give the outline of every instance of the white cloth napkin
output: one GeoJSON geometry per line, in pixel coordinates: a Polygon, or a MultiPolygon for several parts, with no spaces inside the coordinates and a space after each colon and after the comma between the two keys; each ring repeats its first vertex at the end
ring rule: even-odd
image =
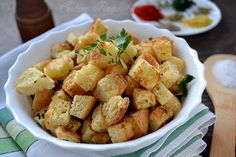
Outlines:
{"type": "MultiPolygon", "coordinates": [[[[10,112],[5,108],[5,95],[3,90],[3,86],[6,81],[8,76],[7,71],[15,61],[18,55],[23,52],[28,48],[31,43],[44,37],[49,32],[57,31],[65,28],[71,25],[74,25],[93,20],[88,14],[82,14],[77,18],[73,20],[58,26],[43,34],[38,37],[23,44],[12,50],[4,55],[0,59],[0,97],[1,95],[0,104],[0,109],[3,108],[0,112],[0,122],[2,126],[0,126],[0,153],[0,157],[42,157],[40,156],[49,157],[55,156],[60,157],[86,157],[90,156],[97,157],[102,157],[102,155],[96,154],[92,152],[88,155],[89,154],[77,154],[73,153],[41,140],[35,138],[26,130],[16,123],[10,112]],[[2,141],[3,145],[1,145],[2,141]]],[[[215,119],[214,114],[210,112],[206,106],[201,104],[194,109],[187,121],[183,124],[175,128],[170,131],[158,141],[151,145],[138,151],[129,154],[119,155],[120,156],[131,157],[135,157],[142,156],[140,157],[155,156],[159,157],[172,156],[179,156],[183,157],[188,156],[194,156],[199,154],[205,149],[206,145],[202,138],[204,135],[204,130],[214,123],[215,119]]]]}

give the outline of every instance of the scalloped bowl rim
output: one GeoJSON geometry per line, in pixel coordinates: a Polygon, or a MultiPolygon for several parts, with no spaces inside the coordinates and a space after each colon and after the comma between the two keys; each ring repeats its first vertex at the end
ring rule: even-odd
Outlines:
{"type": "MultiPolygon", "coordinates": [[[[33,127],[28,125],[28,123],[21,118],[21,113],[17,112],[15,106],[21,104],[13,104],[10,90],[15,90],[10,88],[13,81],[12,78],[12,74],[16,71],[18,66],[25,56],[30,55],[30,53],[34,47],[41,44],[45,41],[49,40],[50,36],[55,36],[61,33],[65,32],[74,28],[78,29],[83,26],[91,24],[91,21],[76,25],[69,26],[62,30],[49,33],[46,37],[31,44],[27,50],[19,55],[16,61],[13,66],[9,70],[8,75],[8,79],[4,87],[6,95],[6,103],[8,108],[10,109],[14,116],[16,121],[31,132],[35,137],[39,138],[64,148],[74,150],[78,149],[80,150],[100,152],[104,151],[113,150],[119,150],[119,151],[123,150],[125,152],[120,152],[123,153],[132,152],[140,149],[155,142],[153,139],[158,139],[165,134],[170,130],[186,121],[191,112],[195,107],[201,103],[201,97],[204,90],[206,86],[206,81],[204,78],[204,71],[205,69],[203,65],[199,60],[196,50],[192,49],[184,39],[177,37],[167,30],[163,29],[159,29],[149,24],[141,23],[137,23],[133,21],[129,20],[124,20],[120,21],[109,19],[107,19],[102,21],[106,24],[130,25],[137,28],[142,27],[148,28],[150,30],[158,32],[162,32],[162,34],[165,34],[170,37],[175,41],[183,43],[193,60],[194,64],[197,68],[197,75],[195,81],[191,83],[191,88],[196,85],[197,90],[194,90],[195,101],[188,105],[183,114],[183,107],[181,110],[177,117],[176,117],[171,121],[159,130],[149,134],[137,139],[125,142],[120,143],[104,144],[94,144],[74,143],[66,141],[60,140],[52,136],[45,131],[39,127],[35,126],[33,127]],[[46,134],[41,134],[43,130],[46,134]],[[132,147],[132,151],[128,150],[132,147]]],[[[186,99],[188,99],[188,95],[186,99]]]]}

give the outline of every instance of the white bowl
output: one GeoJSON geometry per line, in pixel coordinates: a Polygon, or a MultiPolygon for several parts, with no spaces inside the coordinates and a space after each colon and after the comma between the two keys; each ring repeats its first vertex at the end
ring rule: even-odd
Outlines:
{"type": "Polygon", "coordinates": [[[14,65],[9,69],[9,76],[4,88],[6,93],[6,103],[13,114],[17,122],[27,129],[36,137],[44,140],[74,152],[95,153],[107,156],[128,153],[136,151],[153,143],[160,138],[170,130],[184,122],[188,117],[190,113],[201,101],[201,97],[206,85],[206,82],[204,78],[204,67],[198,58],[197,52],[191,48],[184,39],[177,37],[167,30],[157,28],[149,24],[142,24],[134,22],[130,20],[118,21],[108,19],[103,21],[109,28],[108,36],[116,34],[120,32],[123,27],[139,39],[146,39],[150,37],[167,36],[174,40],[176,50],[179,57],[185,60],[186,64],[186,73],[193,75],[195,77],[190,86],[188,95],[183,104],[181,111],[173,120],[157,131],[140,138],[127,142],[112,144],[92,144],[76,143],[60,140],[54,137],[45,131],[36,124],[32,117],[31,104],[29,97],[20,94],[14,90],[14,83],[17,77],[25,70],[40,61],[50,58],[50,48],[52,44],[64,42],[69,32],[73,32],[79,35],[84,34],[92,22],[90,22],[79,25],[73,25],[63,30],[51,33],[41,40],[34,42],[26,51],[19,55],[14,65]]]}

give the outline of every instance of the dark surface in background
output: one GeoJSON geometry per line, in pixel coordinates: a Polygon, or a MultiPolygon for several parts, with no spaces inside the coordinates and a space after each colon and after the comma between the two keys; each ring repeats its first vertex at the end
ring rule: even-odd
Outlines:
{"type": "MultiPolygon", "coordinates": [[[[222,12],[222,19],[219,25],[217,26],[213,29],[205,33],[193,36],[185,37],[184,37],[192,48],[196,49],[198,53],[200,59],[203,63],[208,56],[219,53],[227,53],[236,55],[236,0],[211,0],[216,3],[221,10],[222,12]]],[[[213,126],[211,126],[207,134],[203,139],[207,144],[207,148],[200,154],[204,157],[208,157],[210,154],[210,150],[213,130],[213,126]]],[[[214,112],[214,108],[212,103],[206,91],[205,91],[202,98],[202,102],[207,105],[212,112],[214,112]]]]}

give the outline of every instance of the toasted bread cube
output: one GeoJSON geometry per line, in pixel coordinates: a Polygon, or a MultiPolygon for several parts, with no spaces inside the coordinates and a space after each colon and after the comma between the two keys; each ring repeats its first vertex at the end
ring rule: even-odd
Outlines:
{"type": "Polygon", "coordinates": [[[131,114],[131,116],[134,122],[134,127],[133,125],[135,133],[134,138],[136,138],[146,135],[148,132],[149,116],[149,111],[147,109],[143,109],[143,110],[136,111],[135,113],[131,114]]]}
{"type": "Polygon", "coordinates": [[[153,89],[152,91],[155,95],[158,102],[162,105],[163,105],[169,101],[173,96],[173,94],[167,89],[163,83],[159,82],[153,89]]]}
{"type": "Polygon", "coordinates": [[[52,90],[45,89],[37,92],[36,92],[33,100],[32,107],[33,112],[38,112],[44,108],[48,107],[51,101],[52,96],[54,95],[54,91],[52,90]]]}
{"type": "Polygon", "coordinates": [[[118,48],[111,42],[104,41],[99,45],[99,49],[103,49],[104,50],[106,54],[102,53],[98,50],[93,51],[89,56],[89,63],[95,65],[100,68],[106,68],[116,64],[117,62],[117,58],[118,48]]]}
{"type": "Polygon", "coordinates": [[[89,28],[88,32],[94,32],[100,35],[105,34],[107,32],[108,28],[105,26],[100,18],[96,18],[93,22],[91,26],[89,28]]]}
{"type": "Polygon", "coordinates": [[[128,68],[123,66],[120,64],[116,64],[113,66],[111,66],[105,69],[105,73],[108,74],[112,74],[123,75],[123,76],[127,74],[128,72],[128,68]]]}
{"type": "Polygon", "coordinates": [[[48,130],[52,130],[60,126],[67,126],[69,124],[70,120],[70,109],[71,103],[68,101],[55,97],[54,97],[51,102],[47,111],[45,114],[45,125],[48,130]]]}
{"type": "Polygon", "coordinates": [[[69,33],[66,40],[68,43],[74,47],[75,47],[78,41],[78,39],[77,35],[73,33],[69,33]]]}
{"type": "Polygon", "coordinates": [[[76,120],[75,118],[71,118],[70,122],[69,123],[66,127],[67,130],[75,133],[80,129],[82,125],[80,121],[76,120]]]}
{"type": "Polygon", "coordinates": [[[133,123],[131,121],[124,119],[124,120],[117,124],[113,125],[109,127],[108,128],[108,133],[111,138],[112,143],[116,143],[128,141],[134,137],[135,133],[133,129],[133,123]]]}
{"type": "Polygon", "coordinates": [[[44,108],[34,114],[34,118],[35,122],[39,124],[43,129],[46,129],[44,119],[45,121],[45,114],[47,110],[47,108],[44,108]]]}
{"type": "Polygon", "coordinates": [[[151,40],[142,40],[141,42],[136,45],[135,46],[139,55],[146,54],[154,55],[154,53],[153,44],[151,40]]]}
{"type": "Polygon", "coordinates": [[[57,138],[68,141],[80,143],[80,137],[77,133],[73,132],[72,132],[68,130],[63,126],[59,126],[61,127],[56,128],[55,133],[57,138]]]}
{"type": "Polygon", "coordinates": [[[44,69],[44,73],[51,78],[57,80],[64,80],[69,73],[71,69],[72,70],[74,66],[73,60],[69,58],[59,58],[52,60],[44,69]]]}
{"type": "Polygon", "coordinates": [[[109,125],[115,124],[119,122],[122,119],[126,112],[128,108],[129,104],[130,101],[128,97],[123,98],[120,96],[114,96],[110,98],[108,102],[104,103],[102,106],[102,111],[105,116],[106,123],[109,125]]]}
{"type": "Polygon", "coordinates": [[[66,43],[63,43],[59,44],[53,44],[53,45],[51,49],[51,57],[55,59],[55,58],[59,58],[59,54],[65,50],[72,50],[72,48],[70,44],[66,43]]]}
{"type": "Polygon", "coordinates": [[[105,120],[105,117],[102,111],[102,107],[101,104],[95,108],[92,114],[92,121],[91,126],[94,131],[101,132],[105,132],[107,130],[108,126],[108,125],[105,120]]]}
{"type": "Polygon", "coordinates": [[[92,130],[91,125],[91,119],[89,118],[87,119],[83,122],[83,124],[81,130],[81,140],[86,143],[92,143],[103,144],[108,143],[110,142],[110,138],[108,134],[107,133],[103,133],[95,132],[96,131],[92,130]]]}
{"type": "Polygon", "coordinates": [[[89,65],[83,66],[80,70],[79,69],[75,75],[75,83],[79,85],[83,90],[87,92],[88,91],[92,90],[96,87],[97,83],[104,75],[104,71],[98,68],[98,67],[91,64],[87,64],[89,65]]]}
{"type": "Polygon", "coordinates": [[[80,50],[90,45],[98,40],[100,36],[95,32],[87,32],[86,34],[81,36],[78,38],[78,42],[76,43],[75,48],[76,50],[80,50]]]}
{"type": "Polygon", "coordinates": [[[176,116],[179,112],[181,110],[181,106],[182,106],[180,102],[176,96],[173,96],[172,99],[169,100],[164,106],[168,107],[166,108],[171,108],[173,112],[173,115],[176,116]]]}
{"type": "Polygon", "coordinates": [[[181,74],[180,75],[177,82],[168,89],[174,94],[176,94],[180,92],[180,87],[179,89],[178,85],[183,79],[185,75],[181,74]]]}
{"type": "Polygon", "coordinates": [[[80,86],[75,83],[75,78],[74,80],[76,72],[77,71],[72,71],[66,78],[63,83],[62,88],[63,89],[72,97],[74,97],[76,95],[84,95],[85,93],[85,92],[80,86]]]}
{"type": "Polygon", "coordinates": [[[127,86],[127,82],[123,76],[121,75],[112,74],[108,74],[98,82],[96,88],[94,92],[95,97],[97,98],[101,101],[106,102],[113,96],[123,95],[122,94],[127,86]]]}
{"type": "Polygon", "coordinates": [[[150,90],[152,90],[157,83],[159,82],[160,72],[154,67],[145,60],[141,58],[138,58],[135,62],[135,63],[131,68],[128,74],[130,76],[142,86],[147,89],[150,90]]]}
{"type": "Polygon", "coordinates": [[[61,52],[57,55],[56,59],[57,58],[71,58],[75,63],[77,55],[75,50],[65,50],[61,52]]]}
{"type": "Polygon", "coordinates": [[[72,100],[73,99],[69,96],[67,94],[63,89],[58,89],[60,90],[56,91],[53,97],[53,98],[56,97],[60,99],[61,99],[71,102],[72,100]]]}
{"type": "Polygon", "coordinates": [[[185,61],[177,57],[173,56],[172,56],[167,60],[170,61],[172,63],[177,65],[179,72],[184,73],[185,69],[185,61]]]}
{"type": "Polygon", "coordinates": [[[101,132],[97,133],[94,133],[96,134],[92,135],[91,139],[93,144],[103,144],[110,143],[111,139],[110,141],[110,137],[107,132],[101,132]]]}
{"type": "Polygon", "coordinates": [[[138,110],[143,109],[147,109],[147,108],[155,106],[157,103],[155,95],[150,91],[148,90],[137,88],[136,87],[133,91],[133,104],[135,109],[138,110]]]}
{"type": "Polygon", "coordinates": [[[52,61],[50,60],[44,60],[34,65],[34,67],[41,71],[42,72],[44,72],[44,67],[45,67],[52,61]]]}
{"type": "Polygon", "coordinates": [[[107,68],[116,64],[116,61],[114,57],[107,54],[105,55],[100,53],[98,49],[97,49],[95,50],[89,54],[89,61],[88,61],[89,63],[94,65],[100,68],[107,68]]]}
{"type": "Polygon", "coordinates": [[[92,143],[92,141],[91,137],[95,134],[97,133],[93,130],[92,131],[91,124],[91,119],[89,118],[84,121],[83,122],[80,134],[81,134],[81,138],[82,142],[88,143],[92,143]]]}
{"type": "Polygon", "coordinates": [[[134,45],[138,44],[139,42],[138,38],[133,35],[132,33],[128,32],[128,35],[131,36],[131,40],[134,45]]]}
{"type": "Polygon", "coordinates": [[[143,53],[140,57],[147,61],[147,62],[156,68],[159,69],[159,63],[158,63],[153,55],[149,53],[143,53]]]}
{"type": "Polygon", "coordinates": [[[173,112],[171,108],[168,108],[164,106],[160,106],[158,107],[150,113],[149,122],[150,127],[151,131],[155,131],[157,130],[166,124],[173,116],[173,112]]]}
{"type": "Polygon", "coordinates": [[[134,57],[137,56],[137,50],[133,44],[132,42],[130,43],[129,44],[121,55],[121,59],[127,64],[128,63],[132,60],[133,60],[134,57]]]}
{"type": "Polygon", "coordinates": [[[132,96],[133,95],[133,91],[135,88],[139,88],[140,86],[137,82],[128,75],[126,75],[125,78],[127,82],[128,85],[126,89],[125,90],[125,94],[129,96],[132,96]]]}
{"type": "Polygon", "coordinates": [[[45,89],[50,89],[54,88],[54,81],[43,73],[37,69],[33,67],[34,68],[30,68],[25,71],[16,79],[15,84],[16,90],[21,93],[26,95],[30,95],[34,94],[39,91],[45,89]]]}
{"type": "Polygon", "coordinates": [[[93,108],[96,100],[95,97],[91,96],[83,95],[76,95],[73,100],[70,111],[70,115],[74,116],[81,119],[86,119],[88,115],[89,115],[93,108]]]}
{"type": "Polygon", "coordinates": [[[157,39],[153,40],[153,43],[154,55],[159,63],[160,63],[167,60],[172,56],[174,48],[173,42],[170,38],[163,36],[164,37],[155,38],[157,39]]]}
{"type": "Polygon", "coordinates": [[[180,74],[176,64],[174,64],[168,61],[166,61],[160,65],[160,70],[161,74],[160,78],[163,84],[168,88],[169,88],[175,84],[176,84],[181,74],[180,74]]]}

